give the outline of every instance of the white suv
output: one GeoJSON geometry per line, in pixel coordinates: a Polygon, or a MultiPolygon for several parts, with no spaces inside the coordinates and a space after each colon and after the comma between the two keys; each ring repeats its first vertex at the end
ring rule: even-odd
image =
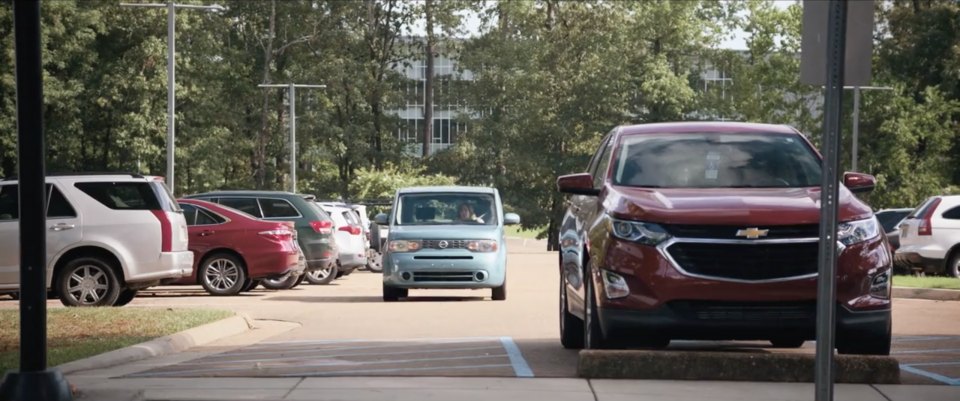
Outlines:
{"type": "MultiPolygon", "coordinates": [[[[66,306],[116,306],[128,304],[140,289],[161,284],[192,274],[193,254],[187,248],[188,238],[186,221],[177,203],[159,177],[114,174],[106,175],[83,174],[47,176],[47,286],[66,306]]],[[[0,179],[0,293],[18,293],[20,280],[18,181],[0,179]]]]}
{"type": "Polygon", "coordinates": [[[956,196],[935,196],[926,200],[909,215],[900,226],[900,248],[896,250],[895,259],[898,265],[906,265],[927,273],[944,273],[960,278],[960,195],[956,196]]]}

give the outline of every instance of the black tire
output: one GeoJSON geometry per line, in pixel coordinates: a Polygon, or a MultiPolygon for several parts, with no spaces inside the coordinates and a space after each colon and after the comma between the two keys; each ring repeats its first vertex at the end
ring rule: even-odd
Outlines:
{"type": "Polygon", "coordinates": [[[377,252],[382,252],[380,230],[380,226],[374,222],[371,222],[369,226],[370,234],[370,248],[377,252]]]}
{"type": "Polygon", "coordinates": [[[337,276],[338,272],[338,268],[335,264],[330,267],[312,271],[308,272],[304,275],[309,283],[317,285],[324,285],[328,284],[334,280],[337,276]]]}
{"type": "Polygon", "coordinates": [[[394,287],[383,284],[383,298],[384,302],[397,302],[400,298],[404,298],[408,296],[408,289],[394,287]]]}
{"type": "Polygon", "coordinates": [[[198,269],[197,278],[201,285],[209,294],[217,296],[230,296],[235,295],[241,292],[246,283],[247,275],[242,261],[237,257],[231,254],[222,252],[212,254],[204,258],[198,269]]]}
{"type": "Polygon", "coordinates": [[[584,304],[585,318],[583,323],[584,331],[584,349],[603,349],[609,347],[609,343],[606,339],[599,320],[598,309],[596,302],[595,290],[592,276],[588,267],[584,277],[585,295],[584,304]]]}
{"type": "Polygon", "coordinates": [[[805,342],[805,340],[797,338],[780,338],[776,339],[772,339],[770,340],[772,347],[777,348],[798,348],[802,347],[805,342]]]}
{"type": "Polygon", "coordinates": [[[492,294],[491,298],[495,301],[505,301],[507,294],[507,283],[505,279],[502,285],[492,289],[492,294]]]}
{"type": "Polygon", "coordinates": [[[261,281],[262,280],[256,280],[248,279],[245,283],[245,284],[241,292],[248,292],[253,290],[260,285],[261,281]]]}
{"type": "Polygon", "coordinates": [[[295,288],[300,285],[305,281],[306,277],[306,275],[304,274],[300,274],[302,275],[299,275],[293,284],[290,288],[295,288]]]}
{"type": "Polygon", "coordinates": [[[568,307],[568,300],[566,290],[566,280],[561,273],[560,286],[560,298],[559,302],[560,316],[560,325],[559,323],[561,343],[565,349],[582,349],[584,346],[584,335],[585,333],[582,320],[570,313],[568,307]]]}
{"type": "Polygon", "coordinates": [[[366,266],[369,271],[376,273],[382,273],[383,269],[382,264],[382,253],[378,251],[372,250],[368,253],[367,264],[366,266]]]}
{"type": "Polygon", "coordinates": [[[960,250],[954,254],[954,255],[950,260],[948,265],[946,267],[946,274],[956,278],[960,278],[960,250]]]}
{"type": "Polygon", "coordinates": [[[861,333],[851,336],[838,333],[837,346],[837,353],[842,354],[869,355],[877,355],[886,356],[890,354],[892,337],[892,318],[889,311],[886,320],[886,328],[865,334],[861,333]]]}
{"type": "Polygon", "coordinates": [[[81,257],[70,261],[60,270],[55,280],[55,284],[61,303],[66,306],[111,306],[115,304],[121,292],[120,285],[112,264],[98,257],[81,257]]]}
{"type": "Polygon", "coordinates": [[[113,306],[117,307],[124,306],[130,303],[136,296],[139,290],[134,289],[124,288],[121,292],[113,306]]]}
{"type": "Polygon", "coordinates": [[[272,290],[284,290],[293,288],[296,284],[299,277],[303,277],[303,275],[298,276],[289,275],[276,279],[265,279],[261,281],[261,285],[265,288],[272,290]]]}

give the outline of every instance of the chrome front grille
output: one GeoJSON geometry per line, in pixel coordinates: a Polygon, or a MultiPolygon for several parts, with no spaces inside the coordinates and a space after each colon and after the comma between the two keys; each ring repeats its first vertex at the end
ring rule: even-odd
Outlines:
{"type": "Polygon", "coordinates": [[[422,240],[422,249],[465,249],[468,241],[464,240],[422,240]]]}

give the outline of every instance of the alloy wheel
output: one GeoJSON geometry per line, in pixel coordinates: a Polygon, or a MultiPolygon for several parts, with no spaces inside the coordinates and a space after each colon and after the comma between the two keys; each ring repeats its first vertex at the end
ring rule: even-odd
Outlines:
{"type": "Polygon", "coordinates": [[[68,286],[67,291],[69,296],[76,300],[78,304],[87,305],[95,305],[106,295],[109,290],[109,279],[102,267],[94,265],[83,265],[74,271],[68,278],[68,286]]]}
{"type": "Polygon", "coordinates": [[[207,265],[204,276],[204,280],[210,287],[218,290],[225,291],[235,286],[240,277],[240,268],[234,263],[227,259],[222,259],[218,258],[210,261],[207,265]]]}

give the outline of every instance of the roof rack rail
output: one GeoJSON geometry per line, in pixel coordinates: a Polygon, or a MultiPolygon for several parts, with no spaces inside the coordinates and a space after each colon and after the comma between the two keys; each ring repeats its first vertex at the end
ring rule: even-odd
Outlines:
{"type": "MultiPolygon", "coordinates": [[[[141,174],[137,173],[123,172],[49,172],[44,176],[48,177],[67,176],[85,176],[90,175],[97,176],[120,175],[128,175],[134,178],[144,178],[145,176],[141,174]]],[[[15,180],[19,177],[16,175],[9,175],[11,176],[4,177],[3,180],[15,180]]]]}

